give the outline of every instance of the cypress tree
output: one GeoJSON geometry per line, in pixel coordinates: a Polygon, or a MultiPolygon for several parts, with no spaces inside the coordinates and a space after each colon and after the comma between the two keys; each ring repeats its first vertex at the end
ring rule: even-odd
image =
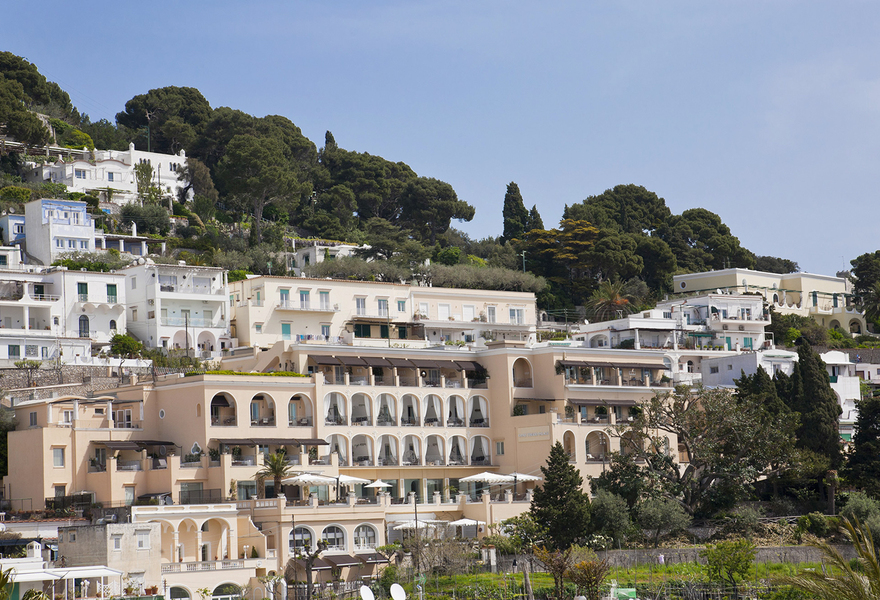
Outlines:
{"type": "Polygon", "coordinates": [[[750,376],[743,373],[740,379],[735,379],[734,382],[737,387],[736,396],[740,402],[759,402],[769,414],[774,415],[789,411],[788,407],[778,394],[776,386],[763,367],[759,366],[755,374],[750,376]]]}
{"type": "Polygon", "coordinates": [[[529,213],[528,221],[528,225],[525,231],[527,232],[536,229],[540,230],[544,230],[544,226],[543,221],[537,209],[537,205],[533,205],[533,206],[529,213]]]}
{"type": "Polygon", "coordinates": [[[534,520],[547,531],[547,545],[556,550],[565,550],[585,536],[588,531],[590,520],[590,509],[589,498],[582,488],[583,480],[578,469],[570,463],[568,455],[559,441],[552,447],[546,466],[540,467],[544,477],[543,485],[536,488],[530,510],[534,520]]]}
{"type": "Polygon", "coordinates": [[[853,484],[862,488],[871,495],[876,496],[880,493],[880,398],[872,396],[866,396],[857,402],[858,413],[853,440],[854,445],[853,450],[849,455],[842,474],[853,484]]]}
{"type": "Polygon", "coordinates": [[[523,199],[517,184],[512,182],[507,185],[507,191],[504,198],[504,202],[502,214],[503,218],[503,226],[502,243],[506,243],[515,238],[521,237],[526,228],[529,217],[529,213],[524,204],[523,199]]]}
{"type": "Polygon", "coordinates": [[[826,365],[819,355],[806,343],[801,343],[798,349],[798,362],[790,379],[790,391],[786,402],[791,409],[800,414],[800,426],[797,432],[798,446],[815,452],[828,458],[832,469],[838,469],[842,461],[839,432],[839,417],[842,412],[835,393],[831,388],[826,365]]]}

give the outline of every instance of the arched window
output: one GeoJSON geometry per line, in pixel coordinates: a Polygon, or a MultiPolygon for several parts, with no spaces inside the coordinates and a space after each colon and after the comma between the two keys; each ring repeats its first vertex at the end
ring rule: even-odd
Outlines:
{"type": "Polygon", "coordinates": [[[85,338],[90,337],[90,324],[89,317],[85,315],[81,315],[79,318],[79,338],[85,338]]]}
{"type": "Polygon", "coordinates": [[[110,320],[109,324],[109,328],[111,331],[111,332],[116,330],[117,328],[117,324],[115,320],[110,320]]]}
{"type": "Polygon", "coordinates": [[[374,549],[376,546],[376,531],[371,525],[361,525],[356,528],[354,542],[355,540],[355,550],[374,549]]]}
{"type": "Polygon", "coordinates": [[[327,544],[327,550],[334,551],[345,551],[345,533],[339,526],[332,525],[325,528],[322,533],[322,540],[327,544]]]}
{"type": "Polygon", "coordinates": [[[289,540],[289,546],[292,554],[312,552],[311,551],[313,547],[312,540],[312,534],[310,530],[304,527],[296,527],[294,531],[291,532],[289,540]]]}

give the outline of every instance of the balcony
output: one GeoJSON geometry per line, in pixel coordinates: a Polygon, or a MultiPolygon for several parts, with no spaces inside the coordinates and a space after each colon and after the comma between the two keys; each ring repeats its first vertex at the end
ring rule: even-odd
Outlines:
{"type": "Polygon", "coordinates": [[[116,471],[139,471],[143,470],[141,460],[126,460],[116,459],[117,466],[116,471]]]}
{"type": "Polygon", "coordinates": [[[309,302],[282,300],[276,304],[276,310],[302,311],[307,312],[333,313],[338,312],[338,308],[332,307],[328,304],[322,304],[318,306],[314,306],[309,302]]]}
{"type": "Polygon", "coordinates": [[[193,504],[214,503],[218,503],[222,502],[222,489],[207,489],[205,490],[181,490],[179,498],[179,504],[193,504]]]}
{"type": "Polygon", "coordinates": [[[251,455],[247,456],[238,455],[237,458],[234,454],[231,462],[232,466],[256,466],[256,456],[251,455]]]}
{"type": "Polygon", "coordinates": [[[236,426],[236,416],[220,416],[212,415],[211,420],[211,426],[236,426]]]}
{"type": "Polygon", "coordinates": [[[325,417],[325,425],[341,425],[343,426],[348,424],[347,419],[343,416],[337,416],[329,415],[325,417]]]}
{"type": "Polygon", "coordinates": [[[531,378],[521,377],[514,379],[514,387],[526,387],[530,388],[534,386],[531,378]]]}
{"type": "Polygon", "coordinates": [[[222,319],[216,322],[212,319],[195,318],[171,317],[160,317],[160,326],[183,327],[220,328],[226,328],[226,322],[222,319]]]}
{"type": "Polygon", "coordinates": [[[470,427],[480,427],[484,428],[489,427],[488,419],[482,418],[470,418],[470,427]]]}
{"type": "Polygon", "coordinates": [[[371,426],[371,419],[367,416],[353,416],[351,420],[352,426],[371,426]]]}
{"type": "Polygon", "coordinates": [[[312,427],[312,417],[301,417],[295,420],[289,420],[289,426],[308,427],[312,427]]]}
{"type": "Polygon", "coordinates": [[[184,562],[172,563],[165,563],[161,564],[161,573],[201,572],[206,571],[211,571],[241,569],[245,568],[245,560],[230,560],[213,561],[184,562]]]}
{"type": "Polygon", "coordinates": [[[251,426],[260,427],[275,426],[276,424],[274,416],[269,416],[267,417],[262,417],[255,420],[251,419],[251,426]]]}

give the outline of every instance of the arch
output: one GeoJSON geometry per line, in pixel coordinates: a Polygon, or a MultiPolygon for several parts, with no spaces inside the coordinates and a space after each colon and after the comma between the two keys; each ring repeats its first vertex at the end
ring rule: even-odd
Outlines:
{"type": "Polygon", "coordinates": [[[644,450],[645,444],[644,438],[632,431],[627,431],[620,437],[620,451],[621,455],[626,456],[635,455],[637,457],[639,452],[644,450]]]}
{"type": "Polygon", "coordinates": [[[372,426],[372,400],[366,393],[358,392],[351,396],[351,419],[352,425],[368,426],[372,426]]]}
{"type": "Polygon", "coordinates": [[[834,329],[840,329],[840,323],[838,320],[834,319],[829,324],[829,328],[834,329]]]}
{"type": "Polygon", "coordinates": [[[346,536],[344,528],[335,524],[325,526],[320,537],[326,545],[326,549],[329,551],[346,551],[346,536]]]}
{"type": "Polygon", "coordinates": [[[422,402],[425,426],[443,426],[443,403],[441,398],[436,394],[427,394],[422,402]]]}
{"type": "Polygon", "coordinates": [[[395,436],[386,434],[380,436],[378,440],[378,454],[377,458],[379,466],[395,466],[399,464],[399,440],[395,436]]]}
{"type": "Polygon", "coordinates": [[[252,426],[274,426],[276,421],[275,404],[274,399],[267,394],[261,392],[253,396],[250,403],[250,421],[252,426]]]}
{"type": "Polygon", "coordinates": [[[857,334],[862,334],[861,324],[858,319],[852,319],[849,324],[850,333],[857,334]]]}
{"type": "Polygon", "coordinates": [[[420,415],[420,403],[418,398],[412,394],[405,394],[402,399],[401,404],[401,413],[400,422],[402,426],[420,426],[421,422],[420,415]]]}
{"type": "Polygon", "coordinates": [[[533,371],[530,363],[526,358],[520,357],[515,360],[512,369],[513,383],[514,387],[532,387],[533,385],[532,375],[533,371]]]}
{"type": "Polygon", "coordinates": [[[309,553],[314,549],[316,537],[313,530],[308,526],[298,525],[290,531],[288,538],[288,543],[290,554],[295,556],[300,553],[309,553]]]}
{"type": "Polygon", "coordinates": [[[331,434],[326,439],[329,445],[329,454],[337,453],[339,457],[339,466],[345,466],[350,464],[348,452],[348,440],[345,435],[337,434],[331,434]]]}
{"type": "Polygon", "coordinates": [[[352,439],[352,465],[356,464],[359,466],[373,466],[374,446],[373,440],[369,435],[361,434],[357,434],[352,439]]]}
{"type": "Polygon", "coordinates": [[[377,548],[378,533],[377,529],[372,525],[367,523],[362,523],[355,528],[354,537],[354,550],[371,550],[377,548]]]}
{"type": "Polygon", "coordinates": [[[488,403],[485,397],[477,395],[470,397],[468,404],[468,422],[470,427],[489,427],[489,416],[488,403]]]}
{"type": "Polygon", "coordinates": [[[447,399],[448,409],[447,426],[464,426],[465,410],[465,405],[463,397],[459,395],[452,395],[447,399]]]}
{"type": "Polygon", "coordinates": [[[378,395],[376,399],[376,426],[397,426],[397,399],[391,394],[384,393],[378,395]]]}
{"type": "Polygon", "coordinates": [[[191,594],[188,589],[179,585],[175,585],[169,588],[169,595],[171,599],[176,600],[182,600],[191,598],[191,594]]]}
{"type": "Polygon", "coordinates": [[[425,442],[425,464],[428,465],[441,466],[445,464],[445,447],[444,440],[441,436],[434,434],[432,435],[428,435],[425,442]]]}
{"type": "Polygon", "coordinates": [[[596,348],[608,347],[610,344],[609,335],[602,333],[594,335],[590,338],[588,343],[589,347],[596,348]]]}
{"type": "Polygon", "coordinates": [[[90,328],[90,318],[86,315],[80,315],[78,320],[79,332],[79,337],[84,338],[91,337],[90,328]]]}
{"type": "Polygon", "coordinates": [[[196,413],[197,418],[202,417],[201,404],[200,402],[196,404],[196,413]]]}
{"type": "Polygon", "coordinates": [[[229,524],[226,520],[218,518],[208,518],[199,526],[202,533],[201,538],[203,549],[198,550],[202,560],[220,560],[229,556],[228,539],[229,524]]]}
{"type": "Polygon", "coordinates": [[[347,412],[347,404],[345,396],[337,392],[330,392],[324,396],[324,415],[325,425],[348,425],[347,412]]]}
{"type": "Polygon", "coordinates": [[[464,436],[457,435],[451,437],[449,440],[449,459],[448,463],[450,466],[455,465],[466,465],[468,456],[467,441],[464,436]]]}
{"type": "Polygon", "coordinates": [[[570,431],[565,431],[563,435],[563,445],[566,452],[569,458],[569,462],[576,462],[577,458],[574,432],[570,431]]]}
{"type": "Polygon", "coordinates": [[[197,342],[197,346],[201,351],[206,352],[212,352],[216,342],[215,336],[209,331],[202,331],[198,333],[197,342]]]}
{"type": "Polygon", "coordinates": [[[605,460],[609,450],[610,440],[605,432],[599,431],[593,431],[588,434],[585,440],[586,461],[597,460],[605,460]]]}
{"type": "Polygon", "coordinates": [[[421,439],[415,435],[406,435],[403,440],[401,463],[404,465],[421,465],[421,439]]]}
{"type": "Polygon", "coordinates": [[[777,305],[781,302],[779,302],[779,297],[778,293],[773,293],[772,298],[772,302],[777,305]]]}
{"type": "Polygon", "coordinates": [[[469,441],[470,449],[469,456],[470,456],[470,465],[491,465],[491,458],[489,450],[489,439],[485,436],[474,436],[469,441]]]}
{"type": "Polygon", "coordinates": [[[114,318],[109,321],[109,328],[111,333],[115,332],[117,329],[117,322],[114,318]]]}
{"type": "Polygon", "coordinates": [[[312,403],[308,396],[304,394],[295,394],[288,400],[288,422],[289,426],[311,426],[313,422],[313,410],[312,403]]]}
{"type": "Polygon", "coordinates": [[[237,418],[236,402],[233,396],[225,392],[219,392],[213,396],[210,404],[211,424],[217,426],[235,426],[237,418]]]}
{"type": "Polygon", "coordinates": [[[188,348],[192,347],[192,337],[184,330],[179,330],[174,333],[172,340],[172,348],[179,349],[188,348]]]}
{"type": "Polygon", "coordinates": [[[242,589],[240,585],[233,582],[229,582],[225,583],[221,583],[215,587],[212,593],[212,597],[225,596],[240,596],[242,589]]]}

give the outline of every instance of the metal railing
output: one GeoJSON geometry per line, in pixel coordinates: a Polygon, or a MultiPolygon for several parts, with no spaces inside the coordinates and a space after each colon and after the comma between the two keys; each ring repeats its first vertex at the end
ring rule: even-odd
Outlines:
{"type": "Polygon", "coordinates": [[[185,504],[218,503],[222,502],[222,489],[207,489],[205,490],[181,490],[179,497],[179,504],[185,504]]]}

